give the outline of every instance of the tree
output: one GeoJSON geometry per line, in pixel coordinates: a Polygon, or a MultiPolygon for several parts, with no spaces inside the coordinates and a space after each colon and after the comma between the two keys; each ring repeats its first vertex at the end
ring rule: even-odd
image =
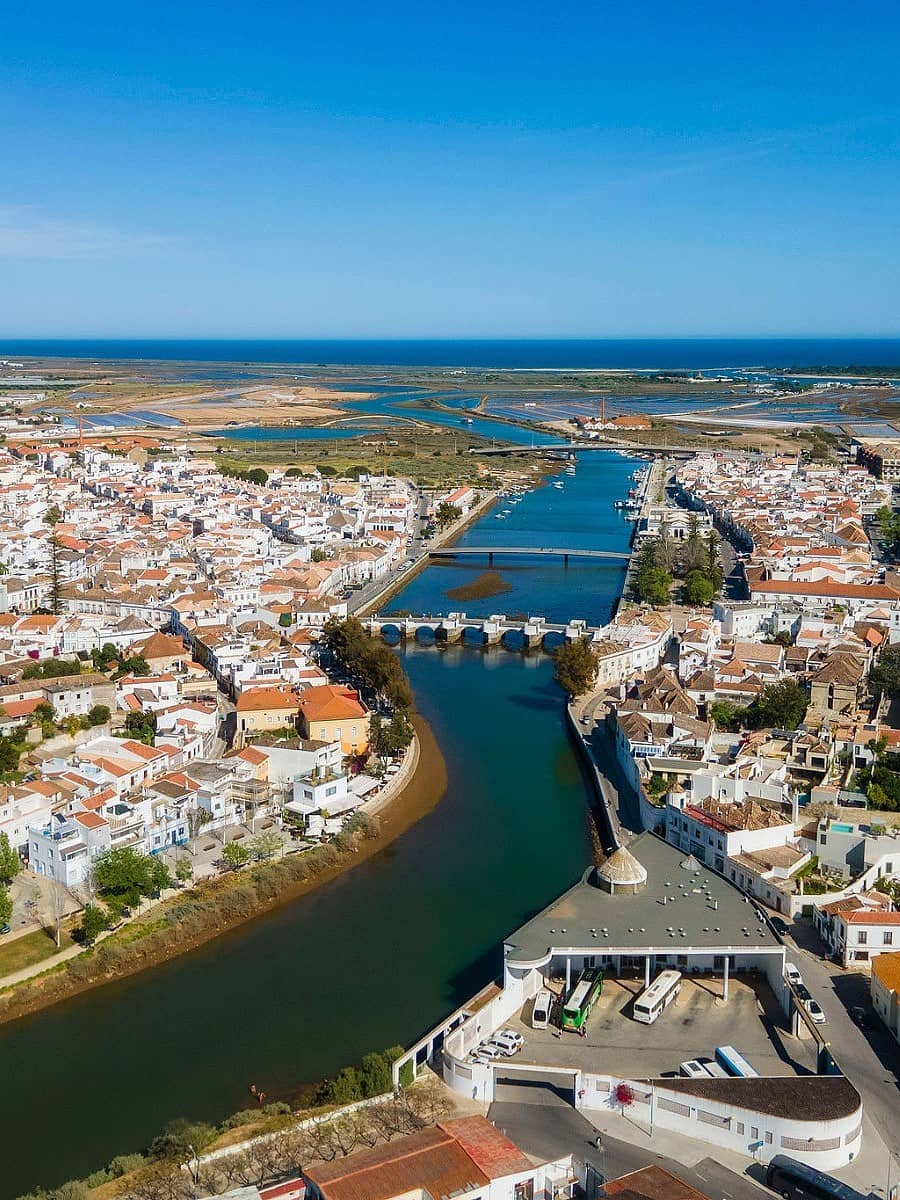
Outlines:
{"type": "Polygon", "coordinates": [[[183,1118],[178,1118],[167,1123],[162,1133],[151,1142],[149,1149],[150,1156],[157,1159],[172,1161],[184,1161],[193,1151],[198,1153],[210,1145],[217,1135],[216,1127],[203,1122],[193,1122],[183,1118]]]}
{"type": "Polygon", "coordinates": [[[250,859],[250,851],[244,846],[236,842],[230,842],[223,847],[221,857],[226,866],[231,869],[236,869],[246,864],[250,859]]]}
{"type": "Polygon", "coordinates": [[[62,575],[60,558],[62,547],[55,528],[61,519],[61,513],[59,507],[54,504],[47,510],[44,520],[51,532],[49,537],[50,579],[49,605],[51,613],[58,615],[62,610],[62,575]]]}
{"type": "Polygon", "coordinates": [[[98,905],[90,904],[85,907],[82,915],[81,928],[81,934],[86,944],[90,945],[95,942],[100,933],[108,927],[108,916],[98,905]]]}
{"type": "Polygon", "coordinates": [[[6,888],[0,886],[0,926],[4,926],[8,925],[12,917],[13,911],[13,902],[6,888]]]}
{"type": "Polygon", "coordinates": [[[177,859],[175,866],[175,876],[180,882],[185,883],[193,877],[193,866],[189,858],[182,856],[177,859]]]}
{"type": "Polygon", "coordinates": [[[747,721],[747,709],[726,700],[712,702],[709,707],[709,715],[719,730],[738,731],[747,721]]]}
{"type": "Polygon", "coordinates": [[[311,556],[311,562],[318,563],[328,560],[328,553],[323,549],[317,547],[313,549],[311,556]]]}
{"type": "Polygon", "coordinates": [[[900,644],[887,646],[870,672],[869,679],[869,686],[873,695],[877,697],[886,694],[892,697],[900,693],[900,644]]]}
{"type": "Polygon", "coordinates": [[[694,569],[687,574],[682,588],[684,601],[690,604],[707,605],[711,604],[715,595],[715,589],[711,580],[699,569],[694,569]]]}
{"type": "Polygon", "coordinates": [[[98,890],[110,904],[116,906],[131,906],[140,902],[141,898],[150,896],[169,885],[171,879],[163,861],[152,856],[141,854],[132,847],[114,847],[98,855],[94,862],[94,883],[98,890]]]}
{"type": "Polygon", "coordinates": [[[152,674],[152,669],[143,655],[137,655],[120,661],[119,666],[115,674],[116,679],[126,676],[148,676],[152,674]]]}
{"type": "Polygon", "coordinates": [[[598,669],[598,662],[587,641],[580,638],[574,641],[564,643],[554,653],[555,677],[560,686],[571,696],[579,696],[589,691],[595,682],[598,669]]]}
{"type": "Polygon", "coordinates": [[[264,830],[251,839],[248,849],[254,860],[260,862],[269,860],[282,849],[282,842],[278,833],[273,830],[264,830]]]}
{"type": "Polygon", "coordinates": [[[0,835],[0,884],[8,886],[19,872],[21,868],[21,861],[19,855],[12,847],[7,834],[3,831],[0,835]]]}
{"type": "Polygon", "coordinates": [[[92,706],[87,715],[87,720],[90,727],[106,724],[110,720],[111,712],[108,706],[100,704],[92,706]]]}
{"type": "Polygon", "coordinates": [[[760,694],[750,707],[749,714],[753,724],[757,727],[770,727],[788,730],[796,729],[805,717],[808,704],[808,697],[804,688],[794,679],[784,679],[776,683],[766,685],[760,694]]]}
{"type": "Polygon", "coordinates": [[[116,646],[112,643],[106,642],[102,647],[93,649],[91,653],[92,664],[95,671],[100,672],[104,672],[108,670],[112,663],[118,659],[119,652],[116,646]]]}
{"type": "Polygon", "coordinates": [[[157,727],[157,718],[155,712],[131,712],[125,717],[124,736],[134,738],[147,745],[152,746],[155,740],[157,727]]]}
{"type": "Polygon", "coordinates": [[[438,506],[435,515],[436,519],[441,530],[448,526],[453,524],[461,518],[462,514],[461,510],[458,506],[443,500],[438,506]]]}
{"type": "Polygon", "coordinates": [[[24,750],[23,740],[9,736],[0,735],[0,779],[7,781],[15,776],[18,772],[20,757],[24,750]]]}

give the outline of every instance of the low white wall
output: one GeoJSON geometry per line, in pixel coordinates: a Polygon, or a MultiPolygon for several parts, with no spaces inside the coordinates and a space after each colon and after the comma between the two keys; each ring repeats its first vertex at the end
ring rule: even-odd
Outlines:
{"type": "MultiPolygon", "coordinates": [[[[666,1089],[664,1085],[634,1081],[615,1076],[583,1073],[577,1089],[577,1107],[596,1111],[617,1110],[616,1091],[619,1084],[628,1084],[635,1100],[628,1110],[638,1120],[766,1162],[778,1154],[786,1154],[819,1169],[830,1170],[845,1165],[860,1152],[862,1131],[862,1105],[848,1116],[829,1121],[805,1121],[773,1116],[737,1106],[666,1089]]],[[[807,1086],[816,1087],[815,1077],[809,1077],[807,1086]]]]}

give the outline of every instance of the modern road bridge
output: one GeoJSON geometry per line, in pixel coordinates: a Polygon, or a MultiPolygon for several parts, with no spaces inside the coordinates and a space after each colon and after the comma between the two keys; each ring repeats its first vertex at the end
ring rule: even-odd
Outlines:
{"type": "Polygon", "coordinates": [[[628,562],[631,552],[618,552],[601,550],[558,547],[510,546],[450,546],[428,551],[428,558],[488,557],[490,562],[497,556],[562,557],[566,563],[571,558],[610,560],[621,562],[628,562]]]}

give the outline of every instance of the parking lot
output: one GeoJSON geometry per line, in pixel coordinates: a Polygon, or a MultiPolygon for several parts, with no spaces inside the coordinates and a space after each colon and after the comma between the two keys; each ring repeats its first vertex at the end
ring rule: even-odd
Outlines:
{"type": "Polygon", "coordinates": [[[732,977],[728,1002],[722,1000],[722,978],[687,977],[676,1000],[649,1026],[635,1021],[631,1014],[633,1000],[643,988],[643,981],[607,978],[587,1024],[586,1037],[552,1028],[537,1031],[531,1028],[532,1001],[527,1003],[517,1019],[510,1020],[509,1027],[522,1033],[526,1044],[514,1060],[518,1066],[529,1064],[626,1074],[639,1079],[677,1073],[680,1062],[696,1058],[713,1058],[716,1045],[734,1044],[763,1076],[804,1074],[815,1070],[811,1043],[792,1038],[785,1028],[784,1017],[766,981],[758,977],[732,977]]]}

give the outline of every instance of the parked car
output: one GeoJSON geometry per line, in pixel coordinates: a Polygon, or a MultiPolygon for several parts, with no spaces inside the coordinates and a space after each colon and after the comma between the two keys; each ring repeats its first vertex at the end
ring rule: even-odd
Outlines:
{"type": "Polygon", "coordinates": [[[811,999],[811,994],[807,988],[802,983],[795,986],[796,988],[797,995],[801,1002],[805,1002],[811,999]]]}
{"type": "Polygon", "coordinates": [[[771,919],[771,924],[778,934],[784,936],[788,931],[788,926],[785,921],[779,917],[773,916],[771,919]]]}
{"type": "Polygon", "coordinates": [[[516,1051],[501,1043],[492,1038],[482,1044],[482,1048],[493,1057],[512,1057],[516,1051]]]}
{"type": "Polygon", "coordinates": [[[482,1049],[478,1048],[470,1053],[468,1057],[468,1061],[473,1064],[486,1065],[491,1062],[491,1055],[487,1053],[482,1049]]]}
{"type": "Polygon", "coordinates": [[[819,1005],[814,999],[811,998],[803,1002],[806,1010],[815,1024],[823,1024],[827,1023],[827,1019],[823,1011],[819,1005]]]}
{"type": "Polygon", "coordinates": [[[795,964],[791,962],[785,962],[784,974],[789,983],[795,987],[799,987],[803,985],[803,981],[801,973],[795,964]]]}
{"type": "Polygon", "coordinates": [[[506,1029],[502,1029],[493,1035],[492,1040],[501,1046],[508,1047],[512,1053],[516,1053],[521,1050],[524,1044],[524,1038],[519,1034],[514,1031],[506,1029]]]}
{"type": "Polygon", "coordinates": [[[863,1007],[859,1006],[854,1006],[849,1011],[849,1015],[856,1025],[862,1030],[868,1030],[872,1027],[867,1010],[863,1007]]]}

